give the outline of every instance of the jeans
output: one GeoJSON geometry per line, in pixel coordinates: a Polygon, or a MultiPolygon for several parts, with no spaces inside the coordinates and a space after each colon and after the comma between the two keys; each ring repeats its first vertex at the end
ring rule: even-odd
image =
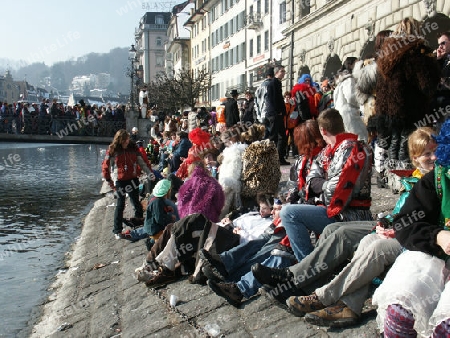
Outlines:
{"type": "Polygon", "coordinates": [[[116,181],[115,184],[116,190],[115,195],[117,199],[117,202],[114,215],[114,226],[113,233],[117,234],[122,232],[123,228],[123,214],[125,207],[126,194],[127,192],[135,212],[134,217],[139,218],[143,218],[143,209],[141,204],[139,200],[139,178],[134,178],[134,179],[122,181],[116,181]]]}
{"type": "Polygon", "coordinates": [[[143,227],[141,228],[135,229],[130,232],[130,234],[132,238],[133,241],[136,241],[141,239],[145,239],[149,237],[149,234],[145,232],[143,227]]]}
{"type": "Polygon", "coordinates": [[[298,261],[300,261],[314,250],[311,242],[309,230],[314,232],[319,235],[327,225],[337,221],[333,218],[329,218],[327,215],[327,211],[326,207],[301,204],[285,205],[280,212],[280,216],[289,238],[291,246],[298,261]]]}
{"type": "Polygon", "coordinates": [[[286,234],[282,229],[271,235],[267,233],[262,234],[256,239],[233,248],[220,254],[221,260],[225,267],[229,275],[228,280],[233,281],[237,281],[250,270],[252,265],[263,261],[270,256],[270,253],[286,234]]]}
{"type": "MultiPolygon", "coordinates": [[[[238,283],[237,281],[237,286],[243,295],[247,298],[249,298],[257,293],[258,289],[262,286],[253,275],[252,271],[250,271],[242,277],[238,283]]],[[[267,267],[285,268],[291,266],[293,262],[290,258],[281,256],[274,256],[272,255],[265,260],[261,264],[267,267]]]]}

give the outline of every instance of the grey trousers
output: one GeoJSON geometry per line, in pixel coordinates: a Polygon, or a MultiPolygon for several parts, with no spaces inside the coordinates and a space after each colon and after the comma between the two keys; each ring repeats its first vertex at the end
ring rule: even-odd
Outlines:
{"type": "Polygon", "coordinates": [[[362,238],[367,235],[376,224],[374,221],[356,221],[354,222],[339,222],[330,224],[325,227],[313,251],[301,261],[289,268],[294,275],[294,282],[297,288],[302,289],[305,293],[309,294],[319,287],[327,283],[331,280],[336,269],[337,268],[352,257],[362,238]]]}
{"type": "Polygon", "coordinates": [[[329,283],[315,290],[319,299],[324,305],[329,306],[334,304],[339,300],[343,301],[350,309],[358,315],[360,315],[365,301],[368,295],[370,283],[374,278],[378,276],[389,266],[393,263],[402,251],[402,247],[396,239],[385,239],[376,234],[369,234],[362,239],[350,263],[329,283]]]}

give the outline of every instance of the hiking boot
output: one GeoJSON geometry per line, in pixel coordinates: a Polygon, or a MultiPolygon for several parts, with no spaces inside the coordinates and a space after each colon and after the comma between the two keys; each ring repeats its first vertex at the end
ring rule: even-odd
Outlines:
{"type": "Polygon", "coordinates": [[[356,314],[341,301],[332,306],[330,306],[320,310],[306,314],[304,319],[309,323],[321,326],[328,326],[334,328],[340,328],[349,326],[353,325],[357,323],[359,318],[357,314],[356,314]]]}
{"type": "Polygon", "coordinates": [[[220,271],[213,266],[208,262],[204,262],[204,266],[202,267],[202,271],[204,275],[205,275],[207,279],[213,280],[217,282],[224,282],[226,281],[226,277],[222,274],[221,275],[220,271]]]}
{"type": "Polygon", "coordinates": [[[155,275],[155,276],[145,283],[148,287],[157,288],[164,286],[178,279],[178,277],[174,270],[173,272],[165,267],[160,267],[158,272],[155,275]]]}
{"type": "Polygon", "coordinates": [[[286,300],[286,304],[291,312],[296,316],[301,317],[305,316],[306,313],[314,312],[326,308],[320,301],[315,293],[312,294],[308,296],[291,297],[286,300]]]}
{"type": "Polygon", "coordinates": [[[206,250],[203,248],[200,252],[200,256],[204,261],[202,270],[205,275],[208,279],[212,279],[218,281],[224,281],[228,278],[228,273],[226,269],[219,256],[216,258],[212,255],[206,250]]]}
{"type": "Polygon", "coordinates": [[[259,293],[264,296],[271,303],[284,310],[290,311],[287,305],[287,299],[293,296],[306,295],[303,291],[297,288],[293,288],[286,290],[280,290],[277,288],[267,288],[263,286],[259,288],[259,293]]]}
{"type": "Polygon", "coordinates": [[[293,273],[287,268],[273,268],[267,267],[259,263],[257,263],[252,266],[251,270],[255,278],[262,284],[272,288],[282,287],[284,284],[284,289],[288,289],[293,287],[294,285],[293,281],[294,279],[293,273]]]}
{"type": "Polygon", "coordinates": [[[226,283],[216,282],[212,280],[208,280],[207,284],[216,294],[220,296],[225,298],[230,304],[238,308],[243,298],[243,296],[241,292],[235,283],[226,283]]]}
{"type": "Polygon", "coordinates": [[[146,283],[148,282],[156,276],[159,271],[157,270],[153,270],[153,266],[145,264],[141,267],[136,269],[134,273],[135,278],[139,281],[142,282],[146,283]]]}

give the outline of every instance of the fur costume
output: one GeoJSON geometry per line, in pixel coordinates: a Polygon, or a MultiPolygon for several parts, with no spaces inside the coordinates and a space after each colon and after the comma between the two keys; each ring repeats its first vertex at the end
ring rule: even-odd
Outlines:
{"type": "Polygon", "coordinates": [[[221,185],[225,194],[225,205],[222,211],[222,216],[226,215],[232,209],[236,209],[241,207],[241,198],[240,200],[241,186],[242,160],[242,155],[247,146],[246,144],[233,144],[224,149],[222,162],[219,168],[219,182],[221,185]]]}
{"type": "Polygon", "coordinates": [[[352,73],[356,81],[355,88],[355,95],[358,102],[363,108],[363,115],[364,123],[368,126],[368,121],[371,116],[375,115],[375,93],[377,78],[377,65],[374,59],[368,59],[363,61],[357,61],[354,68],[352,73]]]}
{"type": "Polygon", "coordinates": [[[225,202],[225,196],[220,185],[216,179],[212,178],[206,170],[201,167],[196,167],[191,176],[180,188],[178,196],[178,209],[180,217],[182,218],[195,213],[201,213],[213,222],[218,222],[220,214],[225,202]]]}
{"type": "Polygon", "coordinates": [[[407,139],[410,133],[417,128],[416,124],[422,121],[427,122],[426,115],[431,113],[431,101],[440,79],[439,69],[437,64],[436,57],[431,54],[431,50],[426,44],[425,40],[416,37],[408,36],[408,38],[403,37],[392,37],[386,38],[377,60],[378,71],[382,75],[377,78],[376,90],[377,96],[376,113],[378,117],[377,125],[379,144],[383,149],[389,149],[390,165],[396,167],[400,164],[396,162],[409,163],[409,159],[407,147],[407,139]]]}
{"type": "Polygon", "coordinates": [[[280,166],[279,166],[277,149],[274,143],[268,140],[256,141],[249,145],[245,150],[242,157],[243,162],[242,175],[242,196],[255,198],[258,193],[274,193],[277,191],[281,175],[280,166]]]}
{"type": "Polygon", "coordinates": [[[351,74],[344,70],[339,76],[339,83],[334,92],[334,101],[335,109],[339,111],[343,119],[344,125],[346,132],[358,135],[358,139],[367,142],[368,140],[368,134],[367,129],[360,115],[359,105],[354,94],[355,84],[355,79],[351,74]]]}

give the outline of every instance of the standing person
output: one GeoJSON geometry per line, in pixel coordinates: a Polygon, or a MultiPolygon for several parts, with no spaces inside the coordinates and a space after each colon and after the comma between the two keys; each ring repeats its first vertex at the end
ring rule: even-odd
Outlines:
{"type": "Polygon", "coordinates": [[[139,140],[139,131],[137,127],[133,127],[131,131],[130,140],[135,143],[139,140]]]}
{"type": "Polygon", "coordinates": [[[309,74],[304,74],[298,79],[298,83],[292,88],[291,93],[291,97],[295,98],[296,104],[296,108],[301,118],[305,121],[309,119],[317,117],[317,109],[315,106],[315,101],[314,97],[317,90],[313,86],[312,79],[309,74]]]}
{"type": "Polygon", "coordinates": [[[288,158],[290,149],[292,146],[292,156],[295,157],[298,155],[297,146],[296,148],[294,137],[294,129],[300,122],[300,117],[297,110],[295,111],[296,106],[295,101],[291,96],[291,94],[288,90],[284,94],[284,99],[286,110],[286,114],[284,120],[287,132],[287,137],[286,158],[288,158]]]}
{"type": "MultiPolygon", "coordinates": [[[[441,70],[441,82],[438,88],[435,105],[436,105],[435,110],[441,112],[440,107],[446,107],[450,105],[450,31],[438,33],[438,47],[435,52],[439,66],[441,70]]],[[[437,116],[438,124],[438,129],[440,128],[440,124],[444,122],[447,117],[448,119],[448,114],[440,113],[440,116],[437,116]]]]}
{"type": "Polygon", "coordinates": [[[232,98],[228,98],[225,104],[225,109],[226,127],[228,128],[232,127],[238,123],[240,122],[240,118],[239,111],[237,103],[237,99],[239,95],[238,91],[236,90],[231,90],[230,94],[232,98]]]}
{"type": "Polygon", "coordinates": [[[333,94],[335,109],[339,111],[343,118],[345,130],[350,133],[358,135],[358,139],[367,142],[368,140],[368,131],[360,115],[359,103],[356,99],[355,92],[355,87],[356,81],[352,74],[352,73],[357,57],[347,57],[342,66],[339,73],[339,82],[333,94]]]}
{"type": "MultiPolygon", "coordinates": [[[[419,126],[424,126],[433,121],[428,121],[427,115],[431,113],[431,102],[440,80],[440,74],[436,59],[433,55],[423,36],[420,22],[412,18],[404,18],[396,27],[393,33],[385,39],[377,61],[377,68],[381,76],[377,78],[376,88],[377,102],[375,107],[377,116],[378,145],[382,148],[388,150],[389,158],[386,169],[404,169],[410,166],[407,144],[408,135],[419,126]]],[[[394,192],[397,187],[393,187],[394,192]]]]}
{"type": "Polygon", "coordinates": [[[116,133],[112,142],[109,146],[104,160],[102,164],[102,175],[109,184],[111,189],[115,190],[115,194],[117,198],[117,203],[114,216],[114,225],[113,232],[117,239],[123,238],[122,229],[123,231],[123,214],[125,207],[126,194],[128,194],[135,211],[135,218],[143,218],[143,209],[139,199],[139,190],[138,165],[148,176],[149,180],[156,180],[153,173],[143,160],[141,154],[134,144],[130,144],[130,137],[126,130],[120,129],[116,133]],[[110,177],[113,172],[115,181],[110,177]]]}
{"type": "Polygon", "coordinates": [[[147,86],[144,86],[139,93],[139,101],[141,112],[141,118],[143,118],[143,119],[147,117],[148,97],[147,86]]]}
{"type": "Polygon", "coordinates": [[[286,72],[284,66],[280,65],[274,68],[274,77],[267,85],[267,92],[265,98],[265,103],[267,111],[265,119],[268,121],[265,123],[268,128],[269,133],[268,138],[277,145],[279,160],[281,165],[289,165],[291,164],[284,159],[286,144],[286,134],[284,124],[285,106],[283,96],[281,80],[284,78],[286,72]]]}
{"type": "Polygon", "coordinates": [[[255,94],[255,105],[257,117],[257,119],[260,123],[264,123],[267,111],[266,102],[267,86],[271,80],[274,76],[274,69],[273,67],[269,67],[266,71],[265,76],[266,74],[266,79],[264,80],[256,91],[255,94]]]}
{"type": "Polygon", "coordinates": [[[321,99],[319,102],[317,110],[319,115],[323,110],[330,108],[334,108],[333,94],[334,92],[330,84],[330,79],[326,79],[322,81],[321,85],[321,89],[323,94],[321,99]]]}
{"type": "Polygon", "coordinates": [[[244,111],[243,115],[242,122],[245,125],[247,123],[253,124],[257,119],[256,116],[255,103],[252,91],[251,91],[247,89],[245,92],[244,111]]]}

